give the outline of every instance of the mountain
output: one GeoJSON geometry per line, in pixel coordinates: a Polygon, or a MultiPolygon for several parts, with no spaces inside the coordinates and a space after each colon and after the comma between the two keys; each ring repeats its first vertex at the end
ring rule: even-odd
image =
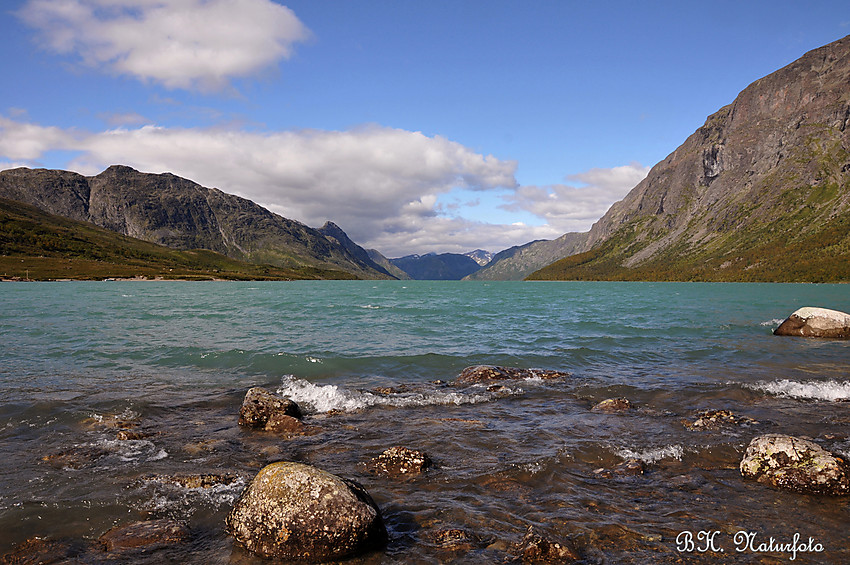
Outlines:
{"type": "Polygon", "coordinates": [[[449,253],[439,254],[430,253],[425,255],[411,255],[400,258],[390,259],[391,263],[415,280],[460,280],[480,268],[479,264],[473,259],[467,255],[449,253]]]}
{"type": "Polygon", "coordinates": [[[276,280],[328,278],[355,278],[349,273],[308,268],[286,269],[243,262],[206,250],[181,251],[133,238],[84,222],[49,214],[33,206],[16,201],[0,198],[0,279],[27,280],[128,278],[134,277],[195,279],[276,280]]]}
{"type": "Polygon", "coordinates": [[[394,277],[400,280],[411,280],[411,276],[392,263],[392,260],[386,257],[378,251],[374,249],[369,249],[367,252],[371,260],[382,267],[394,277]]]}
{"type": "Polygon", "coordinates": [[[615,203],[590,230],[581,251],[530,275],[531,279],[742,280],[763,281],[850,281],[850,68],[850,35],[840,40],[810,52],[789,65],[749,85],[731,104],[718,110],[676,150],[656,166],[622,201],[615,203]]]}
{"type": "Polygon", "coordinates": [[[476,249],[476,250],[462,254],[473,259],[478,265],[483,267],[489,263],[493,259],[494,255],[493,253],[485,250],[480,249],[476,249]]]}
{"type": "Polygon", "coordinates": [[[139,239],[177,249],[207,249],[241,261],[274,265],[283,268],[308,268],[345,271],[362,278],[392,278],[385,269],[371,261],[365,251],[345,237],[325,235],[320,231],[273,213],[249,200],[201,185],[169,173],[159,174],[143,173],[128,167],[116,165],[95,176],[89,177],[66,171],[19,168],[0,172],[0,197],[30,204],[46,212],[95,225],[139,239]]]}
{"type": "Polygon", "coordinates": [[[587,233],[568,233],[554,240],[538,240],[519,246],[512,247],[502,251],[493,256],[491,262],[481,269],[467,276],[464,280],[522,280],[533,272],[561,259],[579,251],[585,243],[587,237],[587,233]]]}

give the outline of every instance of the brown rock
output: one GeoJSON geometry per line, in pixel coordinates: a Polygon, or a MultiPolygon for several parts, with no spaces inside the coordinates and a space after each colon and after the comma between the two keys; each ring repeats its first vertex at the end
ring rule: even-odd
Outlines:
{"type": "Polygon", "coordinates": [[[34,537],[14,546],[9,552],[4,554],[0,562],[5,564],[26,565],[65,563],[73,563],[75,558],[86,550],[81,543],[68,540],[53,540],[48,538],[34,537]]]}
{"type": "Polygon", "coordinates": [[[137,522],[113,528],[100,536],[99,541],[102,542],[107,551],[112,551],[135,548],[153,549],[187,541],[191,535],[187,527],[175,521],[169,518],[156,520],[137,522]]]}
{"type": "Polygon", "coordinates": [[[727,410],[706,410],[697,414],[697,418],[692,422],[685,422],[685,426],[689,429],[694,430],[713,430],[718,429],[724,426],[746,426],[758,424],[756,420],[746,417],[738,416],[727,410]]]}
{"type": "Polygon", "coordinates": [[[475,384],[482,383],[487,384],[496,381],[530,379],[534,378],[547,380],[561,378],[571,376],[567,372],[537,369],[528,369],[496,366],[484,365],[466,367],[455,380],[453,384],[460,385],[475,384]]]}
{"type": "Polygon", "coordinates": [[[601,401],[591,408],[591,412],[605,413],[609,413],[607,414],[626,412],[631,409],[631,402],[626,398],[612,398],[601,401]]]}
{"type": "Polygon", "coordinates": [[[253,387],[247,391],[240,410],[238,425],[255,428],[265,428],[273,414],[286,415],[296,419],[301,419],[302,415],[297,404],[289,399],[277,396],[260,387],[253,387]]]}
{"type": "Polygon", "coordinates": [[[805,307],[794,312],[774,331],[774,335],[789,336],[796,336],[828,338],[850,339],[850,315],[843,312],[823,308],[805,307]]]}
{"type": "Polygon", "coordinates": [[[292,416],[279,412],[274,412],[268,419],[265,425],[264,430],[277,433],[298,434],[304,434],[307,430],[308,426],[298,419],[292,416]]]}
{"type": "Polygon", "coordinates": [[[367,464],[367,468],[372,472],[395,478],[406,476],[418,475],[424,472],[431,464],[431,460],[425,453],[399,446],[396,446],[386,450],[379,456],[373,459],[367,464]]]}
{"type": "Polygon", "coordinates": [[[387,535],[380,511],[366,491],[359,485],[308,465],[289,462],[278,462],[264,467],[243,492],[226,521],[229,532],[248,550],[264,557],[288,560],[317,562],[342,559],[380,547],[387,541],[387,535]]]}
{"type": "Polygon", "coordinates": [[[521,543],[519,549],[523,564],[557,564],[574,563],[582,559],[578,552],[568,544],[550,541],[539,536],[530,529],[521,543]]]}

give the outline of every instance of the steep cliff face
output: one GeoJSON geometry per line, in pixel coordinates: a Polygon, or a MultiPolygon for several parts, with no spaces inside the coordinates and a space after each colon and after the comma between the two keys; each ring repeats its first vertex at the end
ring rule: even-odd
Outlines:
{"type": "MultiPolygon", "coordinates": [[[[666,159],[658,164],[623,200],[613,205],[589,232],[580,257],[563,260],[557,278],[674,278],[752,280],[774,280],[792,261],[783,251],[794,249],[817,272],[837,257],[846,257],[848,242],[846,229],[850,199],[850,36],[805,54],[801,59],[750,85],[731,104],[719,110],[666,159]]],[[[801,272],[787,280],[806,279],[801,272]]]]}
{"type": "Polygon", "coordinates": [[[0,196],[32,205],[46,212],[93,224],[125,235],[177,249],[208,249],[236,259],[285,267],[307,266],[343,270],[365,278],[391,278],[386,270],[371,261],[365,251],[345,237],[327,237],[319,231],[298,222],[281,217],[248,200],[203,186],[172,174],[148,174],[123,166],[113,166],[97,176],[88,177],[65,171],[18,169],[0,172],[0,196]]]}

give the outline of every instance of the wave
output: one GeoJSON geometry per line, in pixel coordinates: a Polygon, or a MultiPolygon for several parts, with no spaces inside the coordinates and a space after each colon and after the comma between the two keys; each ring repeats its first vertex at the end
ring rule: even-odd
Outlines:
{"type": "Polygon", "coordinates": [[[780,381],[760,382],[744,386],[754,390],[765,392],[782,397],[817,400],[838,401],[850,399],[850,381],[835,381],[837,380],[800,382],[785,379],[780,381]]]}
{"type": "Polygon", "coordinates": [[[663,447],[647,449],[636,451],[626,448],[622,448],[617,451],[617,455],[625,459],[639,459],[645,463],[650,464],[663,459],[672,459],[681,460],[684,451],[681,445],[671,445],[663,447]]]}
{"type": "Polygon", "coordinates": [[[523,389],[519,388],[503,387],[495,391],[484,391],[472,393],[438,390],[429,390],[418,392],[399,392],[385,395],[345,388],[335,385],[320,385],[288,374],[277,391],[278,394],[290,398],[308,413],[325,413],[333,411],[350,412],[376,406],[399,407],[414,407],[418,406],[475,404],[492,401],[503,397],[523,394],[523,389]]]}
{"type": "Polygon", "coordinates": [[[767,326],[771,327],[774,326],[778,326],[783,323],[784,319],[774,319],[766,321],[760,323],[761,326],[767,326]]]}

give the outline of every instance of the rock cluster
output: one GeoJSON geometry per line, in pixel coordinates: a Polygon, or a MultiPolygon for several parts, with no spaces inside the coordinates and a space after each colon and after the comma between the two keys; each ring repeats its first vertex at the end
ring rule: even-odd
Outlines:
{"type": "Polygon", "coordinates": [[[274,395],[262,387],[254,387],[248,390],[241,406],[238,424],[246,427],[263,429],[267,431],[282,433],[303,433],[307,426],[301,421],[302,415],[300,409],[296,403],[289,399],[274,395]]]}
{"type": "Polygon", "coordinates": [[[774,331],[774,335],[850,339],[850,314],[830,309],[811,307],[804,307],[794,312],[774,331]]]}
{"type": "Polygon", "coordinates": [[[365,490],[359,485],[308,465],[289,462],[277,462],[264,467],[247,487],[226,519],[228,529],[238,542],[252,552],[268,558],[316,562],[341,559],[380,547],[387,541],[387,534],[379,509],[365,490]]]}
{"type": "Polygon", "coordinates": [[[538,369],[530,369],[485,365],[478,365],[465,368],[454,381],[454,385],[485,384],[497,381],[531,379],[542,379],[546,380],[567,377],[571,376],[568,372],[538,369]]]}
{"type": "Polygon", "coordinates": [[[789,490],[801,493],[823,495],[850,495],[850,471],[842,459],[830,453],[811,441],[786,435],[773,434],[756,437],[752,440],[740,465],[740,470],[743,476],[779,489],[789,490]]]}

